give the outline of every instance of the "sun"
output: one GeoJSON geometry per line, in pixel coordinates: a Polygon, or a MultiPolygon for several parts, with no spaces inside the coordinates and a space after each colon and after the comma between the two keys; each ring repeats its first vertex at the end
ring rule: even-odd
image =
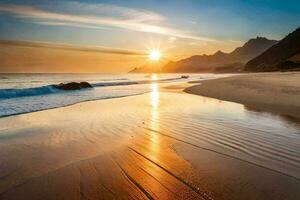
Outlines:
{"type": "Polygon", "coordinates": [[[158,50],[151,50],[148,56],[150,60],[154,61],[158,61],[160,59],[161,55],[160,51],[158,50]]]}

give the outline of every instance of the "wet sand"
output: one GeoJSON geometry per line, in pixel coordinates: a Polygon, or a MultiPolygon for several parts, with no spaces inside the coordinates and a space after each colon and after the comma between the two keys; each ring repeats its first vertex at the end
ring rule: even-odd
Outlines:
{"type": "Polygon", "coordinates": [[[197,82],[201,85],[196,85],[185,89],[185,92],[230,101],[232,101],[244,104],[250,108],[265,110],[278,113],[284,115],[288,115],[300,117],[300,72],[288,72],[284,73],[278,72],[280,73],[268,73],[250,74],[212,80],[197,82]]]}
{"type": "Polygon", "coordinates": [[[0,199],[90,199],[205,199],[226,199],[230,200],[241,199],[300,199],[300,124],[269,114],[246,109],[242,104],[232,103],[210,98],[178,92],[179,86],[160,88],[156,82],[150,85],[152,93],[122,98],[87,102],[66,107],[8,117],[0,119],[0,199]]]}

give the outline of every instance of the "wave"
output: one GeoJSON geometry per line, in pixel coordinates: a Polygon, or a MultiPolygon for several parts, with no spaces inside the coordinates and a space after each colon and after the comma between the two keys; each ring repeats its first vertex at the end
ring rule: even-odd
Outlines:
{"type": "Polygon", "coordinates": [[[117,82],[103,82],[91,84],[93,87],[97,87],[114,86],[131,85],[138,84],[147,84],[156,82],[157,83],[172,81],[178,80],[183,78],[180,77],[178,78],[170,78],[154,80],[150,79],[150,80],[131,81],[117,82]]]}
{"type": "MultiPolygon", "coordinates": [[[[32,88],[12,89],[0,89],[0,99],[16,98],[21,97],[31,96],[46,95],[55,93],[68,92],[63,90],[58,89],[53,85],[46,85],[48,86],[44,86],[32,88]]],[[[166,79],[151,80],[131,81],[111,82],[102,82],[90,84],[94,87],[102,87],[117,86],[121,86],[139,84],[146,84],[156,82],[164,82],[177,80],[182,78],[170,78],[166,79]]]]}
{"type": "Polygon", "coordinates": [[[102,82],[90,84],[94,87],[98,87],[113,86],[117,86],[128,85],[139,84],[142,82],[136,81],[127,81],[123,82],[102,82]]]}
{"type": "Polygon", "coordinates": [[[47,85],[49,86],[45,86],[33,88],[15,89],[0,89],[0,99],[12,98],[28,96],[44,95],[49,94],[60,92],[61,91],[55,88],[51,85],[47,85]]]}
{"type": "MultiPolygon", "coordinates": [[[[0,89],[0,99],[16,98],[21,97],[31,96],[46,95],[56,93],[68,92],[66,90],[62,90],[57,88],[53,85],[46,85],[48,86],[44,86],[32,88],[12,89],[0,89]]],[[[125,85],[140,84],[137,82],[100,82],[102,83],[98,83],[90,84],[94,87],[117,86],[120,85],[125,85]]]]}

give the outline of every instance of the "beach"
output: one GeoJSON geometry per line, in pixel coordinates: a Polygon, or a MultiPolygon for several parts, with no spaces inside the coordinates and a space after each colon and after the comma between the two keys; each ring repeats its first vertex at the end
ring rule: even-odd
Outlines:
{"type": "MultiPolygon", "coordinates": [[[[249,199],[300,199],[300,123],[298,119],[299,91],[296,87],[299,83],[299,73],[275,73],[256,75],[241,75],[225,78],[190,83],[180,82],[164,83],[154,82],[144,85],[149,91],[123,97],[88,101],[60,107],[4,117],[0,118],[0,199],[57,199],[177,199],[199,199],[203,200],[222,199],[226,200],[249,199]],[[263,102],[267,99],[272,99],[269,105],[273,107],[275,102],[279,106],[290,108],[293,118],[285,117],[278,114],[282,111],[270,112],[263,102]],[[241,90],[252,92],[250,96],[241,90]],[[265,97],[256,90],[262,90],[265,97]],[[217,87],[219,93],[213,91],[217,87]],[[274,83],[270,87],[267,83],[274,83]],[[261,102],[265,107],[260,107],[261,102]],[[249,100],[251,95],[253,102],[249,100]],[[228,102],[235,101],[240,103],[228,102]]],[[[287,114],[285,108],[283,115],[287,114]]]]}
{"type": "Polygon", "coordinates": [[[0,200],[300,200],[300,1],[244,1],[240,0],[218,1],[201,0],[171,1],[139,1],[69,0],[65,1],[17,0],[4,0],[0,6],[0,200]]]}
{"type": "Polygon", "coordinates": [[[288,72],[284,73],[278,72],[276,73],[258,73],[235,76],[216,80],[209,80],[188,88],[184,91],[192,94],[196,94],[219,99],[241,103],[249,107],[249,108],[265,110],[272,112],[276,112],[282,115],[286,115],[300,117],[300,72],[288,72]]]}

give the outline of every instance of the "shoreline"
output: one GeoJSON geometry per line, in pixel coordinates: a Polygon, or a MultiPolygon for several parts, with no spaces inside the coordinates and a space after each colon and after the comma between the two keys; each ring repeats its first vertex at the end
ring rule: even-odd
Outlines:
{"type": "Polygon", "coordinates": [[[246,74],[229,77],[210,80],[191,82],[189,83],[200,83],[184,89],[184,92],[191,94],[204,96],[218,99],[228,101],[239,103],[244,105],[247,110],[264,111],[289,117],[295,117],[300,119],[300,72],[293,72],[279,73],[275,73],[264,73],[246,74]]]}
{"type": "Polygon", "coordinates": [[[85,102],[63,107],[7,117],[0,119],[0,159],[4,164],[0,166],[0,199],[50,199],[111,199],[124,196],[134,199],[221,199],[225,200],[254,199],[275,199],[280,196],[290,200],[299,195],[300,178],[299,137],[299,127],[288,123],[284,120],[259,113],[249,112],[243,105],[211,98],[187,94],[181,91],[191,85],[187,83],[158,84],[154,82],[152,92],[122,98],[106,99],[85,102]]]}

